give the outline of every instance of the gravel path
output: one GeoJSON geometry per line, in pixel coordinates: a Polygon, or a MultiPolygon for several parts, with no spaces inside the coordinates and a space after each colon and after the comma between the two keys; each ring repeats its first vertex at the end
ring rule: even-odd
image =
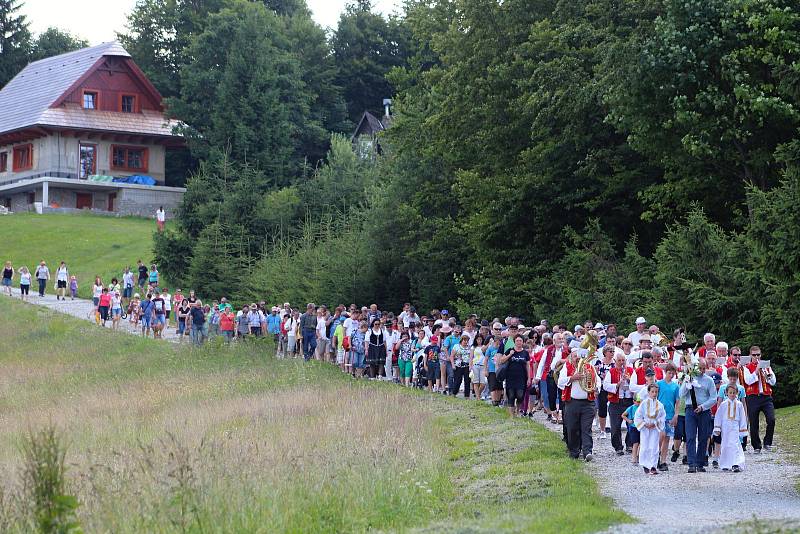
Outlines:
{"type": "MultiPolygon", "coordinates": [[[[610,438],[600,439],[597,430],[594,435],[593,461],[586,464],[588,469],[597,479],[601,492],[614,500],[617,505],[637,520],[638,524],[613,527],[605,532],[612,533],[649,532],[668,533],[717,532],[735,523],[756,519],[774,522],[792,531],[800,531],[800,497],[795,487],[800,470],[779,451],[754,455],[750,447],[746,453],[746,469],[739,473],[725,472],[709,467],[706,473],[689,474],[681,462],[669,463],[669,471],[655,476],[646,476],[640,467],[631,465],[631,455],[617,456],[610,444],[610,438]]],[[[547,422],[544,412],[537,412],[534,419],[552,431],[561,434],[561,426],[547,422]]]]}
{"type": "MultiPolygon", "coordinates": [[[[28,296],[27,302],[31,304],[43,306],[58,312],[63,313],[84,320],[94,322],[94,306],[91,300],[77,298],[72,301],[68,296],[66,300],[57,300],[55,295],[52,292],[52,287],[48,287],[50,294],[46,293],[44,297],[39,297],[37,292],[31,291],[32,294],[28,296]]],[[[128,319],[122,319],[119,324],[119,330],[130,334],[141,335],[141,329],[133,326],[128,319]]],[[[173,342],[178,342],[178,338],[174,324],[174,316],[172,326],[163,333],[163,338],[173,342]]],[[[12,288],[13,298],[19,298],[19,288],[12,288]]],[[[111,329],[112,321],[108,320],[106,324],[106,329],[111,329]]],[[[9,298],[4,293],[0,298],[9,298]]],[[[188,336],[184,341],[189,342],[188,336]]]]}
{"type": "MultiPolygon", "coordinates": [[[[780,450],[755,456],[750,448],[746,454],[746,469],[740,473],[723,472],[710,467],[707,473],[688,474],[686,466],[676,463],[669,463],[670,470],[657,476],[645,476],[639,467],[631,464],[629,455],[621,457],[615,455],[608,439],[600,439],[596,431],[594,437],[593,462],[586,464],[589,471],[598,479],[600,490],[640,523],[613,527],[605,532],[609,534],[638,532],[671,533],[686,533],[718,531],[736,523],[755,519],[769,521],[790,531],[800,531],[800,496],[795,487],[800,468],[790,462],[780,450]]],[[[31,295],[28,301],[83,320],[94,321],[92,301],[81,299],[60,301],[53,295],[31,295]]],[[[534,419],[553,432],[561,433],[561,427],[548,422],[544,413],[538,411],[534,419]]],[[[130,334],[142,335],[127,319],[120,322],[120,330],[130,334]]],[[[164,339],[174,342],[179,341],[173,326],[164,333],[164,339]]],[[[14,289],[14,296],[18,298],[18,289],[14,289]]],[[[105,328],[112,327],[110,320],[105,328]]]]}

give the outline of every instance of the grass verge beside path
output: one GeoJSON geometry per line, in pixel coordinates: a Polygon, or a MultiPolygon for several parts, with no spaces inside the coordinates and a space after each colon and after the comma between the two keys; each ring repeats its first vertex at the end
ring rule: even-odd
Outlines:
{"type": "Polygon", "coordinates": [[[367,531],[592,532],[626,519],[599,491],[580,463],[568,459],[557,436],[526,420],[509,420],[505,412],[474,401],[444,398],[383,383],[351,380],[329,364],[273,359],[270,344],[246,343],[231,348],[212,344],[200,350],[97,329],[90,324],[0,297],[0,471],[0,532],[28,532],[31,524],[19,478],[21,440],[30,431],[54,423],[67,443],[68,491],[79,499],[78,520],[88,532],[363,532],[367,531]]]}
{"type": "MultiPolygon", "coordinates": [[[[789,453],[794,463],[800,464],[800,406],[792,406],[783,408],[776,410],[776,432],[779,438],[778,445],[789,453]]],[[[762,433],[765,423],[762,417],[761,425],[762,433]]],[[[796,486],[800,492],[800,480],[798,480],[796,486]]]]}
{"type": "MultiPolygon", "coordinates": [[[[125,217],[118,218],[87,214],[83,215],[18,213],[2,217],[3,235],[0,263],[11,261],[16,271],[25,264],[33,273],[41,260],[45,260],[51,271],[52,279],[46,291],[52,295],[55,281],[54,272],[61,260],[66,262],[71,274],[76,275],[79,283],[79,296],[91,299],[91,288],[95,275],[100,275],[105,283],[109,283],[113,276],[120,278],[125,266],[129,264],[134,272],[138,258],[148,263],[152,258],[154,222],[143,218],[125,217]]],[[[15,274],[14,285],[18,287],[19,275],[15,274]]]]}

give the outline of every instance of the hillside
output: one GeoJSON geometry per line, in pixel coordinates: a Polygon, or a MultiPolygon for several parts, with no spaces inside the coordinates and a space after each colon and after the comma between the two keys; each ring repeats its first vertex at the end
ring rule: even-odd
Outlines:
{"type": "MultiPolygon", "coordinates": [[[[125,266],[130,265],[134,271],[139,258],[148,263],[152,257],[152,234],[155,229],[155,222],[146,219],[127,217],[119,218],[90,215],[66,215],[56,214],[38,215],[26,213],[7,215],[0,219],[3,229],[3,238],[0,250],[0,262],[11,261],[16,271],[25,264],[32,272],[40,261],[45,260],[53,273],[61,261],[65,261],[71,273],[77,276],[79,284],[79,296],[91,297],[91,285],[96,275],[102,276],[104,283],[108,283],[112,276],[120,276],[125,266]]],[[[48,287],[48,292],[52,293],[52,282],[48,287]]],[[[13,285],[18,286],[18,274],[13,285]]]]}
{"type": "Polygon", "coordinates": [[[592,532],[627,519],[599,491],[581,463],[568,460],[558,436],[526,420],[509,420],[505,411],[477,403],[406,390],[390,384],[362,381],[356,382],[325,363],[273,359],[271,347],[257,342],[225,347],[212,342],[201,350],[103,330],[84,322],[0,296],[0,414],[0,532],[30,532],[22,504],[29,501],[20,487],[21,441],[30,432],[54,424],[67,447],[67,491],[79,499],[78,520],[86,532],[285,532],[446,531],[459,526],[475,532],[592,532]]]}

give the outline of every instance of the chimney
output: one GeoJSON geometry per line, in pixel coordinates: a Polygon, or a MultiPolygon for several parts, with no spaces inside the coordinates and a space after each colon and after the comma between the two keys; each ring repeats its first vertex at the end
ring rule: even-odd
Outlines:
{"type": "Polygon", "coordinates": [[[383,99],[384,113],[384,117],[389,118],[391,115],[390,111],[390,107],[392,102],[392,100],[388,98],[384,98],[386,99],[383,99]]]}

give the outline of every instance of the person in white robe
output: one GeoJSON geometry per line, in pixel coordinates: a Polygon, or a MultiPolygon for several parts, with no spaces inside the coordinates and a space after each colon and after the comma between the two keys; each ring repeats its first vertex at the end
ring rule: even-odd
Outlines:
{"type": "Polygon", "coordinates": [[[738,391],[736,386],[728,385],[726,389],[726,399],[718,406],[714,421],[714,435],[721,435],[721,441],[719,465],[723,471],[732,470],[738,473],[744,466],[745,458],[740,439],[748,435],[748,421],[743,404],[737,399],[738,391]]]}
{"type": "Polygon", "coordinates": [[[634,421],[636,427],[640,433],[639,464],[647,474],[658,474],[657,468],[659,460],[659,442],[661,435],[664,431],[666,415],[664,406],[657,398],[659,389],[657,384],[650,384],[647,388],[647,397],[643,399],[636,413],[634,421]]]}

